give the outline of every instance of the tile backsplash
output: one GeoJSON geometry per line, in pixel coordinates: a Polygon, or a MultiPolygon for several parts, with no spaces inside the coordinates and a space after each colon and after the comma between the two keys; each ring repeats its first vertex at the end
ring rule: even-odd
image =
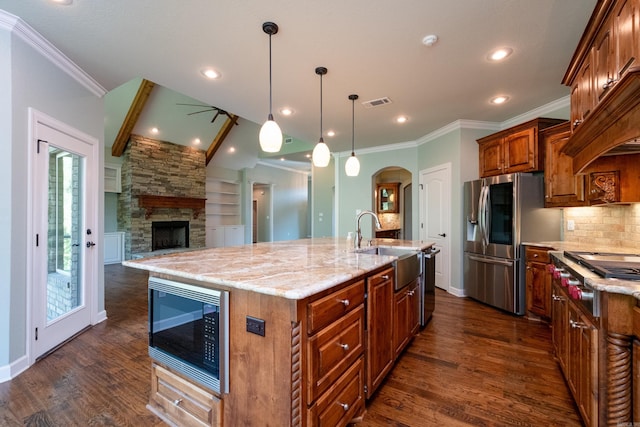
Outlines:
{"type": "Polygon", "coordinates": [[[640,204],[632,204],[630,205],[611,205],[598,207],[568,208],[564,209],[563,233],[564,241],[573,242],[602,244],[640,249],[640,204]],[[568,230],[568,220],[574,221],[575,227],[573,231],[568,230]]]}

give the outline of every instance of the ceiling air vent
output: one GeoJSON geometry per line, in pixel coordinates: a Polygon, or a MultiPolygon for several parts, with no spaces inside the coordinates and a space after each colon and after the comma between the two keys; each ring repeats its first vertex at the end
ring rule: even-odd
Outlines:
{"type": "Polygon", "coordinates": [[[293,142],[293,138],[291,137],[285,137],[284,140],[284,144],[291,144],[293,142]]]}
{"type": "Polygon", "coordinates": [[[371,108],[389,104],[392,102],[388,97],[382,97],[384,98],[373,99],[375,100],[366,101],[362,103],[365,107],[366,108],[371,108]]]}

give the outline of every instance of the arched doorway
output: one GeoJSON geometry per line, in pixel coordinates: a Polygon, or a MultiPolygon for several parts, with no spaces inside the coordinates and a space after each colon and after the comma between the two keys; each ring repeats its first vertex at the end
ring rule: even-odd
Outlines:
{"type": "Polygon", "coordinates": [[[372,177],[372,186],[377,190],[373,194],[373,205],[380,220],[382,226],[382,230],[375,230],[375,237],[387,237],[408,240],[418,239],[414,235],[412,223],[413,223],[412,182],[412,175],[410,171],[400,167],[387,167],[375,173],[372,177]]]}

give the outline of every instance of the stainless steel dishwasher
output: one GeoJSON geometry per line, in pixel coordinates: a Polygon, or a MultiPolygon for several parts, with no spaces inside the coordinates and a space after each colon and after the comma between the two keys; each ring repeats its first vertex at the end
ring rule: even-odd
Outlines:
{"type": "Polygon", "coordinates": [[[422,261],[421,266],[422,268],[420,284],[420,305],[421,309],[420,314],[420,326],[424,328],[431,318],[435,307],[435,259],[440,250],[434,247],[430,247],[421,253],[422,261]]]}

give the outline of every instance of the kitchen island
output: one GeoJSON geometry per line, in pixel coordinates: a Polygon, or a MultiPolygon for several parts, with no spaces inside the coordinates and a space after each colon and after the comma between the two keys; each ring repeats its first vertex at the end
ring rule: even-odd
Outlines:
{"type": "MultiPolygon", "coordinates": [[[[393,256],[364,254],[353,249],[344,239],[321,238],[189,251],[122,262],[125,266],[148,270],[151,276],[229,292],[229,391],[221,394],[208,390],[190,379],[154,361],[152,367],[152,389],[149,408],[166,420],[179,425],[332,425],[343,425],[364,415],[365,398],[372,393],[392,367],[396,357],[397,319],[413,319],[418,308],[407,314],[394,312],[393,256]],[[247,318],[264,321],[264,336],[247,331],[247,318]]],[[[421,251],[431,248],[432,243],[377,238],[371,245],[421,251]]]]}

